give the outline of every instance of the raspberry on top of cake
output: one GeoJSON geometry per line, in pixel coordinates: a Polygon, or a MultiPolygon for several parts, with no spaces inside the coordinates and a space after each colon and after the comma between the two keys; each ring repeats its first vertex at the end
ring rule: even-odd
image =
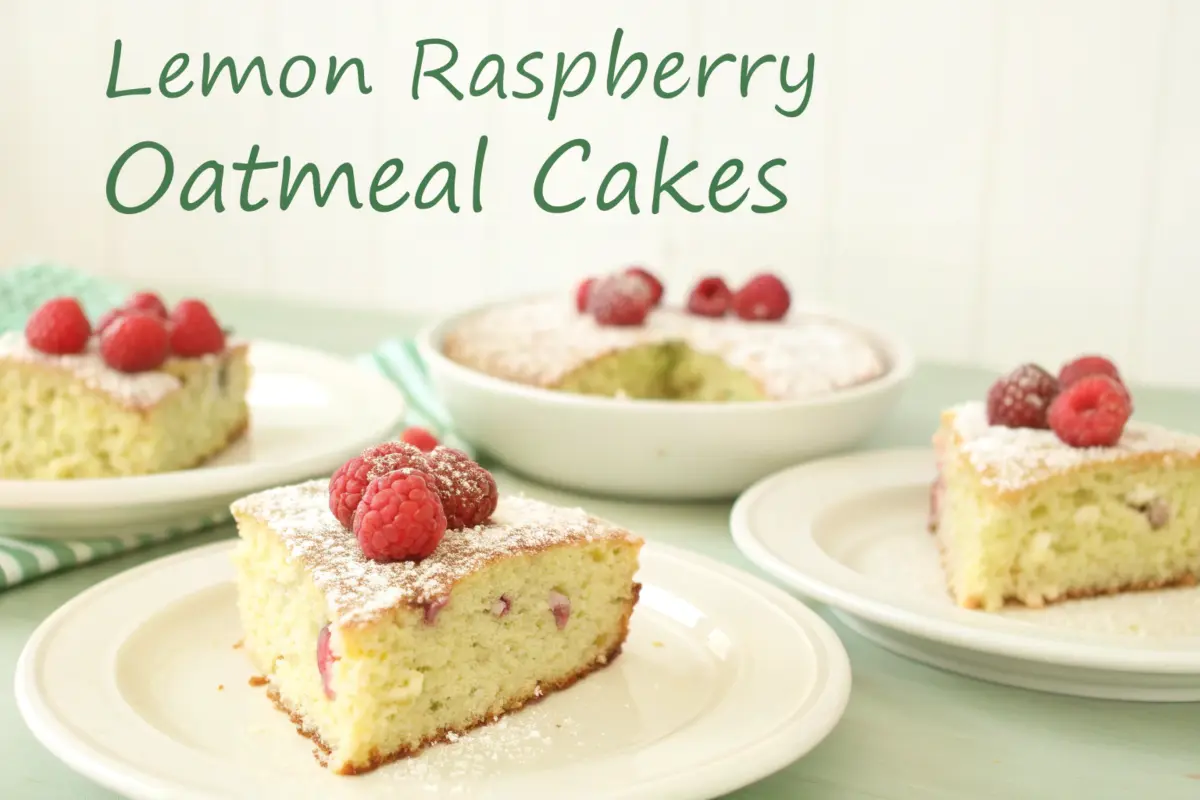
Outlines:
{"type": "Polygon", "coordinates": [[[269,695],[318,746],[318,759],[341,775],[363,772],[489,722],[571,684],[614,660],[623,646],[640,587],[634,580],[642,541],[626,530],[576,509],[560,508],[522,497],[500,497],[492,474],[458,450],[439,446],[431,432],[409,430],[400,441],[386,442],[345,463],[329,481],[312,481],[261,492],[233,503],[240,539],[235,558],[245,650],[269,686],[269,695]]]}
{"type": "Polygon", "coordinates": [[[718,402],[809,398],[860,385],[887,373],[887,360],[866,335],[826,317],[805,314],[788,319],[791,297],[786,285],[774,274],[757,275],[735,292],[718,276],[705,277],[696,284],[682,309],[665,306],[663,284],[642,267],[587,280],[577,288],[574,304],[561,297],[538,298],[494,307],[468,317],[448,333],[442,349],[449,359],[497,377],[539,387],[583,394],[640,399],[669,399],[718,402]]]}
{"type": "Polygon", "coordinates": [[[0,360],[68,372],[88,388],[101,392],[128,408],[150,408],[184,385],[182,379],[168,367],[169,362],[197,358],[216,358],[234,349],[245,350],[245,343],[227,342],[226,333],[203,301],[185,298],[170,312],[157,294],[142,291],[132,294],[123,305],[104,313],[93,327],[77,298],[55,297],[42,304],[29,318],[24,331],[11,331],[0,334],[0,360]]]}
{"type": "Polygon", "coordinates": [[[934,439],[939,476],[931,488],[929,526],[936,535],[952,595],[962,607],[995,610],[1010,602],[1038,608],[1047,603],[1102,594],[1194,584],[1200,570],[1200,437],[1133,420],[1133,397],[1110,360],[1089,355],[1066,364],[1056,377],[1034,364],[1023,365],[993,383],[985,402],[967,403],[945,411],[934,439]]]}
{"type": "Polygon", "coordinates": [[[382,560],[368,556],[361,539],[336,520],[327,509],[328,481],[315,480],[265,491],[239,500],[234,507],[235,513],[262,521],[276,533],[290,555],[303,564],[327,599],[332,625],[354,625],[379,619],[383,613],[403,605],[417,607],[430,618],[437,614],[439,601],[448,596],[458,582],[492,562],[515,555],[535,553],[555,546],[598,542],[610,538],[621,542],[637,540],[627,530],[592,517],[581,509],[559,507],[522,496],[500,497],[487,522],[470,528],[445,529],[432,548],[417,546],[424,555],[418,560],[382,560]]]}
{"type": "Polygon", "coordinates": [[[8,424],[7,447],[0,457],[0,476],[25,479],[111,477],[154,473],[193,467],[222,450],[245,430],[249,418],[245,396],[249,380],[246,343],[231,343],[205,303],[194,299],[182,300],[171,310],[152,292],[139,292],[92,323],[75,297],[59,297],[46,301],[29,317],[24,330],[0,334],[0,407],[8,424]]]}

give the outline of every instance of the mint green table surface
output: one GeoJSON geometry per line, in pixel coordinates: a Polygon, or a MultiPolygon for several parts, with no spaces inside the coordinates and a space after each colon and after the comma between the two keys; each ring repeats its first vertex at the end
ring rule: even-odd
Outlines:
{"type": "MultiPolygon", "coordinates": [[[[829,738],[803,760],[731,797],[759,800],[802,798],[813,800],[990,800],[1139,798],[1200,800],[1200,704],[1137,704],[1067,698],[986,684],[909,662],[859,638],[823,612],[846,644],[854,668],[854,692],[843,720],[829,738]]],[[[348,355],[366,350],[380,338],[413,331],[415,320],[385,315],[317,310],[232,298],[216,298],[217,310],[243,335],[294,342],[348,355]]],[[[534,486],[500,472],[501,487],[587,506],[591,511],[626,524],[652,539],[688,547],[760,575],[734,548],[727,527],[729,504],[672,505],[638,504],[579,497],[534,486]]],[[[50,578],[0,594],[0,682],[11,688],[15,662],[29,635],[50,612],[82,590],[126,568],[167,554],[234,534],[226,528],[50,578]]],[[[0,692],[0,798],[110,798],[114,795],[73,774],[35,741],[20,719],[10,688],[0,692]]],[[[895,413],[866,448],[926,444],[940,408],[984,392],[990,376],[979,371],[923,365],[895,413]]],[[[1200,430],[1200,395],[1174,391],[1137,391],[1139,417],[1200,430]]]]}

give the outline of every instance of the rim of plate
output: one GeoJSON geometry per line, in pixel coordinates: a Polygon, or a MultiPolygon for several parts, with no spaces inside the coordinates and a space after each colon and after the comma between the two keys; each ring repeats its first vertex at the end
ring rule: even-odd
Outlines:
{"type": "Polygon", "coordinates": [[[840,405],[891,391],[906,383],[915,369],[915,358],[910,348],[896,336],[840,314],[816,309],[797,309],[807,316],[824,319],[855,330],[886,355],[889,369],[882,375],[865,383],[839,390],[831,394],[812,398],[763,400],[750,403],[720,403],[650,399],[624,400],[592,395],[583,395],[530,386],[499,378],[454,362],[442,353],[441,345],[447,329],[465,318],[498,306],[545,297],[543,293],[480,305],[424,326],[416,336],[418,350],[426,362],[433,362],[460,380],[494,392],[500,392],[539,402],[570,407],[587,407],[616,413],[645,411],[669,414],[698,412],[720,414],[777,412],[840,405]]]}
{"type": "Polygon", "coordinates": [[[927,603],[898,600],[889,591],[829,556],[812,537],[812,523],[825,508],[870,491],[923,485],[920,480],[898,480],[880,476],[871,484],[866,478],[868,469],[898,471],[884,462],[911,460],[911,468],[933,470],[932,448],[902,448],[856,453],[802,464],[780,471],[758,482],[736,499],[729,521],[735,546],[752,562],[799,593],[868,621],[941,643],[1014,658],[1110,671],[1174,674],[1200,673],[1200,647],[1148,647],[1123,637],[1075,633],[1059,628],[1041,628],[1006,618],[952,606],[939,612],[923,609],[927,603]],[[791,487],[796,509],[792,545],[798,545],[797,565],[784,560],[761,541],[750,525],[751,508],[784,485],[791,487]],[[834,491],[827,486],[821,487],[819,501],[809,505],[795,495],[796,475],[815,473],[832,466],[852,466],[859,461],[864,470],[863,481],[834,491]]]}
{"type": "MultiPolygon", "coordinates": [[[[840,639],[826,621],[792,595],[755,576],[705,556],[665,544],[646,542],[643,551],[688,566],[716,573],[785,613],[796,632],[808,642],[824,679],[814,683],[812,702],[748,744],[737,745],[720,759],[705,763],[686,775],[650,779],[634,791],[620,794],[621,798],[706,797],[725,794],[772,775],[798,760],[824,740],[840,722],[849,701],[852,682],[850,659],[840,639]]],[[[72,770],[112,790],[135,797],[209,797],[160,779],[126,760],[101,751],[77,735],[63,717],[55,713],[40,694],[37,668],[47,643],[51,641],[61,623],[104,593],[124,591],[150,573],[160,573],[184,562],[212,557],[234,548],[235,540],[224,540],[166,556],[115,575],[87,589],[58,608],[38,626],[24,647],[15,668],[14,687],[18,710],[37,740],[72,770]]],[[[138,627],[117,628],[113,632],[128,636],[138,627]]],[[[652,576],[642,581],[653,586],[652,576]]]]}
{"type": "MultiPolygon", "coordinates": [[[[208,466],[133,477],[23,480],[0,479],[0,510],[13,511],[69,510],[114,504],[113,498],[119,496],[121,505],[137,507],[202,499],[242,491],[249,485],[268,486],[318,474],[331,469],[330,464],[389,436],[403,421],[406,405],[403,393],[384,377],[357,366],[349,360],[320,350],[268,340],[250,340],[251,363],[257,354],[265,354],[267,358],[299,360],[312,364],[323,372],[340,372],[368,385],[375,404],[392,404],[396,409],[389,422],[371,433],[341,445],[327,445],[299,459],[284,461],[252,461],[248,463],[208,466]]],[[[250,429],[254,426],[252,407],[250,429]]]]}

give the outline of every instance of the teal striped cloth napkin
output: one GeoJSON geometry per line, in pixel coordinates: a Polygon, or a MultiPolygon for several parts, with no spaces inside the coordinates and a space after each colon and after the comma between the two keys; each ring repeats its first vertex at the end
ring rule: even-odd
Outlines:
{"type": "MultiPolygon", "coordinates": [[[[125,535],[73,540],[0,537],[0,591],[57,572],[91,563],[173,539],[210,530],[229,521],[228,513],[223,512],[191,527],[129,533],[125,535]]],[[[92,318],[121,303],[129,293],[125,287],[66,268],[52,265],[37,265],[0,271],[0,331],[22,329],[29,314],[44,301],[56,296],[68,295],[78,297],[92,318]]],[[[427,427],[444,443],[472,453],[468,445],[455,435],[450,421],[429,383],[425,366],[411,340],[391,340],[357,359],[360,365],[378,372],[397,385],[407,400],[406,424],[427,427]]]]}
{"type": "Polygon", "coordinates": [[[431,384],[426,365],[419,353],[415,342],[410,339],[395,339],[382,342],[371,352],[358,357],[358,362],[363,366],[378,372],[394,384],[404,396],[406,401],[406,425],[424,427],[434,433],[442,444],[462,450],[473,458],[479,457],[470,444],[459,438],[451,420],[431,384]]]}

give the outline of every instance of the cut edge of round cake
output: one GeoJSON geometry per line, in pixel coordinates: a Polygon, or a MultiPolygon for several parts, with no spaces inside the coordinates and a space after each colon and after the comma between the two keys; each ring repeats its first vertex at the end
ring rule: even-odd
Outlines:
{"type": "Polygon", "coordinates": [[[554,391],[565,378],[577,370],[606,357],[650,345],[682,344],[700,354],[718,357],[758,383],[766,400],[794,400],[815,398],[864,385],[887,376],[893,370],[888,353],[868,333],[826,314],[800,312],[778,322],[700,317],[675,308],[659,307],[650,312],[643,326],[606,326],[579,312],[561,297],[543,295],[489,307],[467,314],[448,329],[441,344],[442,354],[456,363],[497,378],[554,391]]]}

